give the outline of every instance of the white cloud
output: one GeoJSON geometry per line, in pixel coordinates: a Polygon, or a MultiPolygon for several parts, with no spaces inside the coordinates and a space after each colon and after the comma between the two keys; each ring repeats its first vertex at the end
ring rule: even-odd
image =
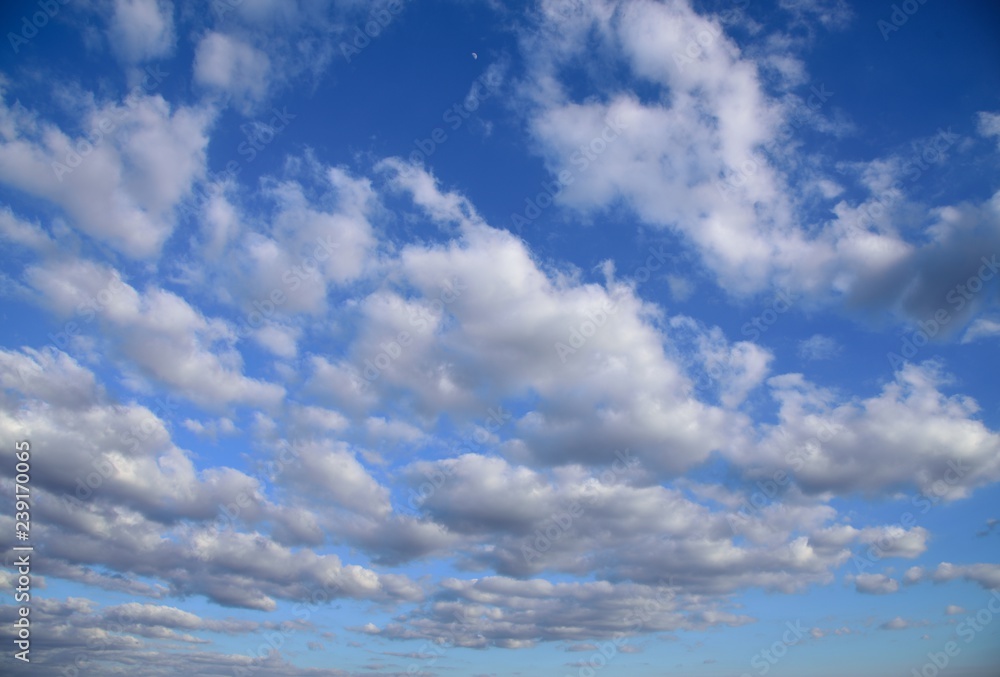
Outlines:
{"type": "Polygon", "coordinates": [[[862,542],[874,545],[878,550],[881,556],[900,557],[913,559],[926,551],[930,533],[926,528],[918,526],[908,529],[898,526],[882,526],[878,527],[870,527],[860,530],[859,537],[862,542]]]}
{"type": "Polygon", "coordinates": [[[796,373],[773,377],[768,382],[779,405],[779,424],[773,427],[765,426],[762,444],[752,450],[736,451],[732,457],[739,463],[763,462],[768,457],[777,468],[793,470],[797,483],[811,493],[828,491],[871,494],[897,487],[914,486],[922,492],[924,501],[954,500],[968,496],[974,488],[1000,478],[1000,436],[977,419],[978,405],[969,397],[943,395],[940,389],[948,381],[936,365],[929,363],[922,366],[906,364],[877,396],[858,401],[839,401],[831,392],[823,391],[796,373]]]}
{"type": "Polygon", "coordinates": [[[737,627],[754,621],[751,617],[722,610],[708,602],[684,598],[665,586],[651,586],[601,581],[578,583],[554,583],[539,579],[521,580],[503,577],[484,577],[467,581],[448,579],[443,580],[441,598],[434,604],[405,615],[381,629],[381,636],[392,638],[433,638],[447,631],[457,646],[481,648],[490,647],[519,648],[532,646],[538,641],[577,641],[611,637],[616,631],[631,636],[640,619],[643,631],[665,631],[723,626],[737,627]]]}
{"type": "Polygon", "coordinates": [[[853,11],[845,0],[781,0],[779,4],[781,8],[789,11],[805,23],[818,20],[824,27],[832,29],[844,28],[853,19],[853,11]]]}
{"type": "Polygon", "coordinates": [[[12,242],[36,251],[50,253],[55,250],[55,241],[37,224],[27,222],[17,217],[10,208],[0,209],[0,236],[12,242]]]}
{"type": "MultiPolygon", "coordinates": [[[[838,303],[852,316],[930,318],[949,288],[981,269],[982,251],[996,251],[1000,194],[953,204],[923,204],[907,183],[908,159],[898,152],[830,168],[834,156],[811,153],[798,137],[852,134],[838,97],[816,108],[808,99],[828,96],[801,56],[820,30],[844,27],[852,13],[843,0],[782,0],[776,11],[788,28],[759,25],[748,12],[698,15],[687,0],[541,0],[516,28],[523,57],[498,109],[519,119],[485,121],[484,157],[523,132],[546,173],[570,178],[555,201],[566,221],[622,225],[624,240],[664,243],[653,255],[663,265],[645,287],[616,260],[637,253],[588,243],[561,253],[539,232],[536,247],[487,221],[503,205],[441,182],[427,167],[369,153],[387,140],[352,136],[351,154],[334,144],[290,156],[284,135],[241,181],[207,174],[222,162],[236,130],[212,129],[217,116],[255,118],[283,90],[307,104],[343,34],[385,9],[384,2],[216,2],[203,17],[163,0],[100,0],[111,12],[106,30],[130,84],[145,66],[151,82],[117,100],[114,73],[87,73],[98,94],[59,82],[52,116],[38,114],[50,93],[9,86],[0,106],[0,179],[13,199],[0,213],[0,238],[13,249],[0,290],[44,313],[12,331],[10,341],[50,340],[61,348],[0,350],[0,437],[33,441],[34,534],[45,551],[32,612],[49,632],[38,657],[53,665],[82,646],[104,646],[93,674],[116,674],[154,663],[170,674],[226,674],[243,667],[265,677],[312,675],[286,650],[261,659],[211,652],[212,634],[303,632],[294,642],[315,649],[339,643],[326,612],[290,621],[286,604],[335,601],[348,613],[376,614],[348,628],[382,663],[362,667],[370,673],[396,669],[390,659],[426,660],[427,652],[381,652],[389,642],[417,640],[472,648],[527,648],[546,641],[573,653],[592,652],[614,637],[726,629],[756,622],[743,593],[798,593],[841,583],[861,594],[926,594],[926,580],[1000,586],[997,564],[922,566],[943,544],[926,526],[884,524],[864,507],[871,502],[957,502],[1000,480],[1000,435],[936,362],[888,366],[859,392],[844,373],[822,383],[785,371],[791,359],[822,360],[856,347],[838,343],[822,307],[838,303]],[[791,316],[762,343],[736,338],[745,298],[772,288],[802,290],[791,316]],[[136,600],[109,607],[87,599],[47,600],[55,580],[136,600]],[[192,598],[249,611],[251,620],[216,619],[179,601],[192,598]],[[846,573],[854,550],[884,561],[885,573],[846,573]],[[174,55],[185,63],[163,87],[149,61],[174,55]],[[671,314],[662,299],[684,303],[686,315],[671,314]],[[179,219],[199,188],[210,191],[179,219]]],[[[989,292],[974,298],[933,338],[969,342],[998,333],[989,292]]],[[[803,617],[806,638],[920,627],[925,621],[887,616],[833,629],[803,617]]],[[[956,136],[939,155],[960,158],[986,144],[956,136]]],[[[309,140],[316,121],[303,109],[292,137],[309,140]]],[[[506,56],[462,64],[504,75],[506,56]]],[[[979,131],[1000,134],[1000,115],[982,113],[979,131]]],[[[378,68],[384,41],[355,65],[378,68]]],[[[936,598],[935,614],[965,612],[936,598]]],[[[91,46],[102,39],[102,25],[83,37],[91,46]]]]}
{"type": "Polygon", "coordinates": [[[357,282],[378,268],[376,235],[371,222],[381,206],[369,179],[354,177],[343,168],[322,166],[308,158],[296,158],[291,175],[282,179],[267,177],[263,191],[268,207],[255,218],[256,228],[247,227],[241,215],[246,212],[236,195],[218,192],[203,205],[202,256],[189,276],[212,284],[218,301],[240,308],[237,331],[252,333],[256,341],[280,357],[288,358],[297,355],[297,345],[304,332],[303,313],[317,317],[325,314],[328,290],[357,282]],[[311,197],[318,192],[321,196],[317,202],[311,197]]]}
{"type": "Polygon", "coordinates": [[[690,361],[692,357],[688,353],[688,346],[681,341],[692,341],[697,352],[691,369],[696,372],[703,372],[711,382],[717,384],[721,403],[728,408],[735,408],[744,402],[750,392],[762,384],[767,376],[774,356],[766,349],[753,342],[744,341],[729,343],[719,327],[707,329],[692,318],[680,316],[670,319],[671,336],[678,345],[678,353],[690,361]]]}
{"type": "MultiPolygon", "coordinates": [[[[136,403],[115,404],[96,383],[92,374],[64,354],[0,351],[0,384],[20,394],[18,401],[6,395],[0,400],[0,433],[12,439],[31,438],[32,444],[51,451],[32,458],[33,494],[44,496],[45,516],[38,536],[46,542],[53,575],[89,584],[110,585],[125,589],[127,580],[101,582],[86,567],[99,567],[165,581],[176,594],[203,594],[219,604],[269,610],[275,608],[274,597],[302,600],[331,581],[330,595],[372,599],[420,599],[421,589],[403,575],[379,574],[354,564],[343,564],[336,556],[289,548],[258,532],[239,532],[238,527],[274,521],[281,531],[292,526],[289,517],[301,526],[311,515],[272,504],[263,494],[260,479],[218,464],[198,471],[190,453],[174,445],[165,419],[177,405],[168,401],[154,411],[136,403]],[[225,526],[216,521],[222,507],[227,509],[225,526]]],[[[370,515],[383,500],[381,490],[348,455],[337,452],[322,455],[318,446],[303,444],[301,462],[334,497],[370,515]]],[[[295,469],[285,467],[278,478],[292,477],[295,469]]]]}
{"type": "Polygon", "coordinates": [[[978,128],[981,135],[988,137],[997,137],[998,149],[1000,149],[1000,113],[984,112],[978,113],[978,128]]]}
{"type": "Polygon", "coordinates": [[[271,64],[267,54],[241,41],[236,37],[217,32],[209,32],[197,45],[194,64],[194,79],[196,83],[219,90],[234,97],[236,101],[251,105],[261,102],[269,92],[271,64]]]}
{"type": "Polygon", "coordinates": [[[952,580],[956,578],[961,578],[974,582],[987,589],[993,589],[1000,588],[1000,564],[988,563],[982,563],[963,565],[956,565],[946,562],[939,564],[932,576],[933,580],[937,582],[952,580]]]}
{"type": "Polygon", "coordinates": [[[28,399],[17,416],[7,407],[0,415],[0,424],[6,433],[19,439],[29,434],[34,443],[56,450],[32,464],[37,485],[59,498],[68,498],[67,510],[95,495],[141,511],[152,518],[162,518],[167,514],[196,519],[212,519],[223,500],[242,492],[257,497],[257,480],[230,468],[214,467],[198,472],[188,453],[172,444],[164,418],[170,412],[158,404],[156,412],[138,404],[112,404],[89,372],[63,353],[0,352],[0,368],[4,384],[21,392],[28,399]],[[52,382],[58,382],[62,394],[53,394],[52,382]],[[24,381],[15,380],[19,373],[28,375],[24,381]]]}
{"type": "Polygon", "coordinates": [[[921,581],[925,576],[925,571],[923,567],[915,566],[908,568],[904,574],[903,579],[904,584],[911,585],[921,581]]]}
{"type": "Polygon", "coordinates": [[[142,294],[122,280],[118,271],[81,259],[69,262],[46,262],[28,269],[26,277],[45,303],[60,314],[82,316],[81,326],[97,317],[108,334],[109,342],[120,349],[147,376],[167,385],[195,402],[210,407],[226,406],[231,403],[244,403],[266,408],[275,406],[284,395],[284,389],[274,384],[245,376],[242,372],[242,356],[233,347],[235,336],[230,326],[219,319],[207,318],[176,294],[153,286],[142,294]]]}
{"type": "Polygon", "coordinates": [[[877,595],[894,593],[899,590],[899,582],[882,574],[859,574],[855,580],[855,585],[858,592],[877,595]]]}
{"type": "Polygon", "coordinates": [[[108,32],[108,38],[113,51],[127,62],[139,62],[167,56],[173,51],[175,37],[173,23],[174,4],[169,0],[115,0],[108,32]]]}
{"type": "Polygon", "coordinates": [[[882,624],[880,627],[887,630],[900,630],[912,627],[912,622],[898,616],[882,624]]]}
{"type": "Polygon", "coordinates": [[[670,291],[672,296],[676,301],[683,302],[689,299],[694,292],[694,283],[687,279],[676,275],[669,275],[667,279],[670,291]]]}
{"type": "Polygon", "coordinates": [[[834,338],[818,334],[816,334],[806,339],[799,342],[798,355],[804,359],[813,361],[831,359],[837,355],[842,351],[842,347],[834,338]]]}
{"type": "Polygon", "coordinates": [[[423,431],[415,426],[398,419],[387,420],[381,417],[369,417],[364,423],[371,435],[380,439],[395,442],[415,442],[426,437],[423,431]]]}
{"type": "MultiPolygon", "coordinates": [[[[446,280],[458,280],[461,293],[443,309],[455,321],[445,324],[436,312],[420,323],[408,322],[419,310],[418,302],[387,293],[370,296],[362,306],[370,330],[361,332],[365,344],[374,347],[406,330],[413,335],[412,344],[382,372],[372,386],[377,390],[403,387],[419,394],[416,405],[423,412],[451,410],[471,417],[530,388],[543,397],[539,408],[512,423],[523,442],[519,455],[544,464],[599,461],[615,449],[632,448],[655,472],[677,472],[700,461],[725,438],[726,432],[737,435],[744,419],[703,404],[691,395],[691,382],[663,350],[663,337],[650,320],[658,312],[638,299],[629,287],[610,278],[605,286],[577,283],[569,278],[549,277],[535,262],[523,242],[507,233],[479,224],[474,212],[462,206],[464,197],[439,192],[432,178],[414,168],[406,171],[405,189],[417,191],[415,199],[433,218],[462,224],[462,235],[445,246],[407,246],[400,254],[399,272],[428,300],[438,297],[446,280]],[[600,325],[581,345],[573,332],[587,331],[600,325]],[[516,324],[504,319],[513,315],[520,319],[516,324]],[[672,449],[669,455],[655,450],[672,449]]],[[[762,364],[756,351],[748,351],[747,373],[756,378],[762,364]]]]}
{"type": "Polygon", "coordinates": [[[884,526],[861,530],[846,526],[825,527],[837,514],[827,506],[795,501],[795,496],[750,518],[737,512],[740,496],[727,510],[717,511],[687,498],[681,491],[660,486],[641,486],[642,468],[615,464],[603,471],[574,466],[549,474],[514,465],[500,458],[469,454],[436,462],[416,462],[404,470],[407,483],[412,487],[410,503],[421,516],[466,540],[465,566],[486,567],[505,575],[523,577],[549,570],[578,575],[596,574],[648,584],[667,578],[688,591],[722,594],[750,586],[787,591],[830,580],[832,571],[849,559],[851,543],[867,543],[889,532],[900,546],[886,546],[883,557],[911,557],[923,550],[909,541],[926,539],[926,531],[897,533],[884,526]],[[835,528],[843,532],[843,538],[828,537],[835,528]],[[476,548],[473,544],[489,544],[488,549],[476,548]]]}
{"type": "Polygon", "coordinates": [[[398,158],[387,158],[379,163],[376,168],[390,175],[390,186],[408,193],[416,205],[422,208],[434,220],[442,224],[457,224],[467,228],[485,223],[469,200],[460,194],[452,191],[442,193],[435,177],[421,166],[406,162],[398,158]]]}
{"type": "Polygon", "coordinates": [[[296,427],[323,433],[330,431],[335,432],[343,431],[350,425],[350,421],[339,412],[312,405],[292,405],[290,413],[290,420],[296,427]]]}
{"type": "Polygon", "coordinates": [[[72,226],[134,258],[156,255],[175,227],[174,207],[189,193],[193,182],[204,173],[208,129],[214,114],[203,109],[170,106],[162,97],[142,95],[121,102],[90,108],[81,122],[82,136],[74,138],[52,124],[39,120],[22,108],[12,109],[0,104],[0,115],[9,130],[0,135],[0,180],[27,193],[50,200],[65,211],[72,226]]]}
{"type": "Polygon", "coordinates": [[[1000,335],[1000,321],[991,318],[981,317],[975,319],[969,326],[962,337],[961,343],[966,344],[985,338],[990,338],[1000,335]]]}
{"type": "Polygon", "coordinates": [[[221,435],[234,435],[237,431],[236,426],[230,418],[223,417],[219,419],[210,420],[206,423],[191,419],[184,420],[182,425],[190,431],[196,434],[214,439],[221,435]]]}
{"type": "MultiPolygon", "coordinates": [[[[522,82],[523,112],[549,174],[566,184],[556,199],[560,205],[590,214],[626,206],[644,225],[671,230],[692,247],[720,285],[734,298],[753,296],[771,287],[800,289],[806,306],[831,303],[898,313],[911,321],[932,316],[937,308],[930,299],[943,299],[955,281],[976,272],[981,252],[1000,249],[994,227],[999,201],[939,206],[929,212],[911,186],[912,159],[894,154],[857,164],[842,177],[833,177],[822,158],[803,152],[799,136],[809,128],[831,135],[844,134],[846,126],[830,122],[839,100],[821,81],[803,91],[772,94],[766,76],[780,54],[806,46],[792,36],[773,33],[746,49],[729,35],[734,24],[720,25],[720,16],[700,17],[686,1],[588,2],[568,12],[560,1],[543,2],[538,21],[521,31],[521,49],[527,62],[527,76],[522,82]],[[586,52],[599,51],[607,67],[584,72],[589,98],[574,98],[581,85],[566,78],[586,52]],[[609,74],[617,68],[647,88],[641,101],[609,74]],[[845,191],[845,180],[857,184],[861,194],[845,191]],[[922,223],[917,235],[912,234],[914,219],[922,223]],[[805,206],[822,202],[821,212],[805,206]]],[[[817,20],[830,27],[843,26],[851,12],[842,2],[810,2],[793,6],[808,34],[817,20]]],[[[922,142],[942,158],[962,138],[943,130],[922,142]]],[[[960,326],[972,311],[969,307],[949,329],[960,326]]],[[[782,72],[794,82],[795,68],[784,64],[782,72]]]]}
{"type": "Polygon", "coordinates": [[[293,358],[297,355],[297,341],[301,333],[297,328],[283,326],[272,323],[255,330],[254,339],[261,345],[278,357],[293,358]]]}
{"type": "Polygon", "coordinates": [[[388,489],[377,482],[355,455],[344,443],[327,440],[301,440],[292,445],[297,457],[296,464],[284,472],[283,481],[293,483],[313,499],[311,505],[327,505],[340,506],[364,515],[378,517],[387,515],[390,510],[388,489]]]}

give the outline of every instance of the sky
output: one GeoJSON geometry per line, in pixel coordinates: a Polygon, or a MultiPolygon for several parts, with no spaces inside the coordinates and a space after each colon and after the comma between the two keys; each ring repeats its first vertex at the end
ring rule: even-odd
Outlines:
{"type": "Polygon", "coordinates": [[[211,0],[30,0],[0,9],[0,505],[0,673],[13,676],[496,677],[994,677],[1000,661],[1000,55],[1000,9],[994,2],[795,0],[211,0]]]}

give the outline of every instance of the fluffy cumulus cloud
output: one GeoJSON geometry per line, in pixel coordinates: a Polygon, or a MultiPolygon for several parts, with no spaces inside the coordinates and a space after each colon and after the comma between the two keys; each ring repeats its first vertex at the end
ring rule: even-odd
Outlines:
{"type": "Polygon", "coordinates": [[[175,208],[190,192],[193,184],[204,172],[208,132],[213,120],[212,112],[204,107],[174,107],[154,91],[166,74],[154,70],[125,98],[99,104],[89,99],[78,102],[86,109],[72,129],[62,129],[4,95],[0,110],[3,121],[0,143],[0,181],[61,208],[75,229],[132,257],[145,257],[157,254],[176,226],[175,208]]]}
{"type": "MultiPolygon", "coordinates": [[[[48,544],[37,572],[112,589],[129,589],[128,579],[153,576],[162,583],[158,591],[150,589],[142,594],[200,594],[224,606],[274,610],[276,597],[303,603],[319,591],[328,598],[417,599],[423,594],[414,582],[395,574],[380,575],[356,564],[345,564],[334,554],[296,553],[266,534],[251,530],[234,533],[233,526],[275,524],[276,530],[287,527],[286,507],[272,504],[263,493],[266,476],[218,466],[198,471],[189,452],[174,446],[164,421],[157,413],[138,405],[113,404],[94,382],[93,375],[64,355],[3,353],[4,387],[15,387],[29,398],[19,411],[5,406],[0,422],[5,434],[16,440],[31,435],[33,444],[60,452],[45,454],[32,467],[33,490],[40,498],[36,512],[38,537],[48,544]],[[91,575],[91,566],[118,573],[105,581],[91,575]]],[[[279,462],[292,463],[299,453],[292,451],[279,462]]],[[[301,524],[309,513],[292,516],[301,524]]],[[[161,415],[174,406],[168,400],[161,415]]]]}
{"type": "Polygon", "coordinates": [[[56,262],[26,271],[27,278],[47,304],[70,320],[56,339],[57,344],[72,340],[80,324],[93,321],[110,325],[121,349],[146,376],[161,382],[194,401],[206,405],[222,405],[238,401],[264,407],[275,406],[285,392],[281,386],[245,376],[242,372],[240,353],[233,348],[236,335],[231,325],[218,319],[206,318],[182,298],[166,290],[154,288],[141,293],[122,279],[118,271],[80,259],[66,264],[56,262]]]}
{"type": "MultiPolygon", "coordinates": [[[[442,4],[440,18],[409,2],[216,2],[202,15],[165,0],[111,0],[67,10],[31,48],[89,21],[62,58],[41,64],[26,47],[22,62],[0,69],[0,300],[8,330],[0,347],[0,437],[29,447],[33,662],[82,675],[149,674],[360,675],[478,674],[489,661],[515,672],[514,650],[539,657],[539,668],[632,674],[646,661],[696,673],[712,661],[736,675],[772,654],[708,653],[710,643],[748,632],[814,660],[822,649],[946,635],[927,617],[962,616],[1000,583],[990,550],[996,518],[990,496],[1000,478],[1000,422],[986,368],[996,334],[1000,196],[995,184],[997,115],[982,96],[950,127],[899,126],[888,141],[851,93],[816,80],[815,46],[853,35],[858,17],[844,1],[693,3],[682,0],[541,0],[528,11],[495,3],[442,4]],[[439,53],[413,47],[407,32],[432,19],[439,53]],[[484,73],[503,73],[488,97],[471,95],[484,73]],[[800,614],[777,622],[763,595],[800,614]],[[810,606],[831,590],[841,590],[837,610],[810,606]],[[505,29],[476,44],[483,16],[505,29]],[[548,197],[510,215],[540,185],[548,197]],[[452,56],[445,34],[470,40],[452,56]]],[[[0,584],[17,587],[15,512],[0,513],[0,543],[8,553],[0,584]]],[[[0,605],[0,638],[12,643],[18,606],[0,605]]],[[[0,488],[11,497],[21,480],[13,462],[0,468],[0,488]]],[[[0,657],[0,673],[29,674],[9,652],[0,657]]]]}
{"type": "MultiPolygon", "coordinates": [[[[582,212],[599,212],[621,202],[644,223],[680,234],[696,250],[718,281],[731,294],[742,297],[775,285],[807,291],[810,302],[867,305],[922,320],[940,309],[956,310],[944,301],[954,285],[978,273],[981,254],[998,251],[996,193],[978,204],[943,204],[922,219],[922,238],[905,237],[919,200],[906,194],[907,184],[958,151],[960,138],[944,129],[914,144],[915,150],[835,169],[805,151],[796,156],[798,133],[809,128],[839,135],[836,94],[819,81],[795,88],[768,72],[776,50],[786,49],[793,40],[783,34],[752,51],[743,49],[729,31],[758,30],[740,2],[713,15],[699,15],[686,0],[570,3],[552,0],[542,3],[536,26],[522,33],[523,48],[533,55],[521,92],[539,150],[552,177],[561,184],[555,199],[582,212]],[[565,76],[574,62],[595,51],[607,59],[607,66],[584,73],[594,93],[581,100],[565,76]],[[605,71],[619,67],[627,74],[624,85],[605,71]],[[844,196],[846,181],[859,188],[854,199],[844,196]],[[810,208],[818,199],[826,205],[825,215],[810,208]]],[[[794,12],[831,25],[849,19],[849,9],[814,3],[786,3],[794,12]]],[[[992,134],[993,118],[981,112],[978,123],[983,134],[992,134]]]]}
{"type": "Polygon", "coordinates": [[[855,579],[856,591],[868,594],[876,594],[876,595],[893,593],[899,591],[899,585],[897,581],[888,577],[883,574],[861,574],[855,579]]]}
{"type": "Polygon", "coordinates": [[[679,602],[675,592],[666,586],[614,585],[606,582],[561,584],[535,579],[521,580],[499,577],[490,577],[469,581],[450,579],[442,581],[440,598],[431,609],[414,611],[409,628],[393,623],[379,630],[381,636],[436,637],[450,631],[449,641],[458,646],[525,648],[538,641],[577,640],[582,638],[624,636],[639,631],[669,631],[680,627],[737,626],[751,622],[748,617],[702,607],[696,602],[679,602]]]}
{"type": "Polygon", "coordinates": [[[168,0],[114,0],[107,37],[113,51],[126,61],[137,62],[168,56],[174,45],[175,40],[173,19],[174,5],[168,0]]]}
{"type": "MultiPolygon", "coordinates": [[[[448,628],[458,646],[528,647],[536,643],[750,623],[724,597],[747,587],[788,592],[830,582],[855,548],[877,543],[882,557],[914,558],[926,549],[927,530],[874,525],[860,530],[847,524],[820,496],[911,486],[946,501],[960,498],[996,475],[996,436],[973,418],[975,403],[941,394],[942,377],[933,365],[907,367],[876,397],[845,403],[796,374],[766,378],[771,356],[751,342],[728,343],[722,333],[681,315],[662,323],[657,312],[606,266],[604,284],[582,282],[577,273],[546,271],[520,240],[483,222],[463,197],[441,191],[433,175],[395,161],[386,189],[403,192],[428,219],[461,226],[455,237],[441,244],[410,244],[376,263],[363,264],[364,253],[315,270],[319,280],[342,285],[377,265],[393,284],[372,286],[346,314],[354,323],[338,367],[317,355],[304,386],[328,405],[283,404],[285,387],[243,374],[238,333],[229,321],[207,317],[182,298],[161,288],[135,289],[113,268],[88,261],[45,258],[25,271],[26,286],[57,316],[76,318],[99,336],[68,335],[69,350],[95,361],[105,345],[130,363],[133,372],[202,407],[263,407],[253,427],[269,473],[218,466],[199,470],[169,428],[178,399],[158,408],[113,402],[92,371],[59,349],[3,352],[4,385],[12,395],[4,422],[8,435],[66,451],[37,465],[37,488],[57,498],[47,510],[51,574],[86,582],[94,565],[160,582],[156,595],[200,594],[224,606],[274,610],[277,598],[302,602],[324,585],[333,597],[417,601],[427,592],[404,576],[376,573],[331,554],[293,552],[291,545],[321,546],[330,532],[381,564],[397,564],[450,552],[464,568],[495,571],[500,577],[478,580],[449,579],[433,597],[372,634],[399,640],[437,638],[448,628]],[[740,492],[693,485],[690,493],[662,483],[720,453],[754,479],[761,464],[788,464],[778,449],[799,449],[785,503],[758,509],[740,492]],[[417,460],[398,467],[394,491],[374,477],[384,455],[365,447],[373,432],[420,445],[433,418],[446,414],[460,425],[451,451],[439,460],[417,460]],[[754,424],[738,407],[756,389],[778,400],[779,425],[754,424]],[[698,398],[698,372],[727,382],[715,406],[698,398]],[[608,580],[600,584],[554,584],[533,577],[549,572],[608,580]],[[367,398],[348,402],[335,384],[338,371],[349,375],[367,398]],[[390,358],[388,365],[368,355],[378,345],[390,358]],[[516,410],[525,396],[538,399],[530,411],[516,410]],[[657,607],[638,624],[635,608],[657,607]],[[365,381],[366,363],[378,377],[365,381]]],[[[312,219],[329,219],[326,232],[363,233],[357,253],[375,251],[364,212],[376,197],[369,182],[329,169],[343,215],[323,216],[295,183],[276,184],[279,204],[270,227],[271,241],[287,251],[325,229],[307,230],[312,219]],[[291,213],[305,233],[284,226],[291,213]]],[[[882,574],[860,574],[854,586],[867,595],[897,592],[898,582],[882,574]]],[[[197,643],[196,636],[161,624],[137,634],[197,643]]],[[[982,583],[989,571],[940,567],[934,580],[963,577],[982,583]]],[[[199,434],[233,431],[230,418],[206,425],[187,418],[183,427],[199,434]]]]}
{"type": "Polygon", "coordinates": [[[946,562],[940,564],[932,575],[934,581],[948,581],[958,577],[974,582],[987,589],[995,589],[1000,588],[1000,566],[992,563],[981,563],[966,565],[955,565],[946,562]]]}
{"type": "Polygon", "coordinates": [[[966,496],[974,487],[995,482],[1000,471],[1000,436],[974,418],[979,405],[968,397],[946,395],[940,391],[946,380],[935,363],[906,366],[875,396],[852,402],[839,401],[834,393],[809,383],[800,373],[771,378],[771,394],[779,403],[779,424],[762,426],[764,434],[758,444],[735,452],[745,463],[769,462],[776,468],[791,468],[799,485],[808,492],[871,493],[903,487],[916,488],[928,501],[952,500],[966,496]]]}
{"type": "Polygon", "coordinates": [[[267,91],[269,77],[270,63],[266,53],[259,51],[235,38],[220,33],[212,32],[204,37],[198,45],[194,65],[194,80],[200,84],[218,89],[239,99],[246,99],[252,102],[261,100],[267,91]]]}

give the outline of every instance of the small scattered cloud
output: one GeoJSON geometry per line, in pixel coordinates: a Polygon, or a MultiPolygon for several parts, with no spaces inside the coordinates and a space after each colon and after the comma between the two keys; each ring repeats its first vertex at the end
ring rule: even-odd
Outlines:
{"type": "Polygon", "coordinates": [[[160,0],[115,0],[108,30],[108,39],[114,51],[123,61],[132,63],[166,57],[173,51],[175,40],[173,17],[174,6],[172,2],[160,0]]]}
{"type": "Polygon", "coordinates": [[[842,350],[842,346],[833,338],[819,334],[815,334],[809,338],[799,342],[798,349],[798,353],[801,358],[811,361],[829,360],[838,355],[842,350]]]}
{"type": "Polygon", "coordinates": [[[938,582],[950,581],[958,577],[978,584],[985,589],[993,589],[1000,588],[1000,564],[992,563],[979,563],[964,565],[956,565],[946,562],[939,564],[933,575],[933,581],[938,582]]]}
{"type": "Polygon", "coordinates": [[[961,343],[966,344],[982,339],[1000,336],[1000,320],[982,317],[973,321],[962,336],[961,343]]]}
{"type": "Polygon", "coordinates": [[[884,623],[880,627],[881,629],[890,630],[900,630],[912,627],[912,624],[908,621],[899,616],[898,616],[884,623]]]}
{"type": "Polygon", "coordinates": [[[996,137],[999,150],[1000,148],[1000,112],[996,113],[990,112],[980,112],[978,115],[978,130],[981,135],[988,137],[996,137]]]}
{"type": "Polygon", "coordinates": [[[860,574],[855,580],[856,591],[866,594],[874,594],[878,595],[896,593],[899,589],[899,582],[882,574],[860,574]]]}
{"type": "Polygon", "coordinates": [[[989,518],[986,522],[987,528],[976,533],[977,537],[984,537],[989,535],[995,532],[1000,533],[1000,530],[997,529],[998,525],[1000,525],[1000,521],[996,518],[989,518]]]}
{"type": "Polygon", "coordinates": [[[688,278],[673,274],[667,275],[667,281],[672,298],[676,301],[681,302],[687,301],[693,295],[695,288],[693,283],[688,278]]]}

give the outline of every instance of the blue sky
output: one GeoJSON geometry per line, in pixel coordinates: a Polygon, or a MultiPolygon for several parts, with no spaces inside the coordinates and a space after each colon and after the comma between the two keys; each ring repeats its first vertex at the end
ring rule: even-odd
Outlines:
{"type": "Polygon", "coordinates": [[[612,677],[995,675],[1000,634],[1000,405],[995,378],[1000,312],[1000,11],[989,3],[850,3],[839,0],[559,0],[299,1],[38,0],[5,5],[0,63],[0,422],[4,495],[16,493],[15,442],[30,443],[31,600],[17,598],[15,502],[1,513],[3,674],[612,677]],[[30,608],[30,664],[18,658],[16,618],[30,608]]]}

